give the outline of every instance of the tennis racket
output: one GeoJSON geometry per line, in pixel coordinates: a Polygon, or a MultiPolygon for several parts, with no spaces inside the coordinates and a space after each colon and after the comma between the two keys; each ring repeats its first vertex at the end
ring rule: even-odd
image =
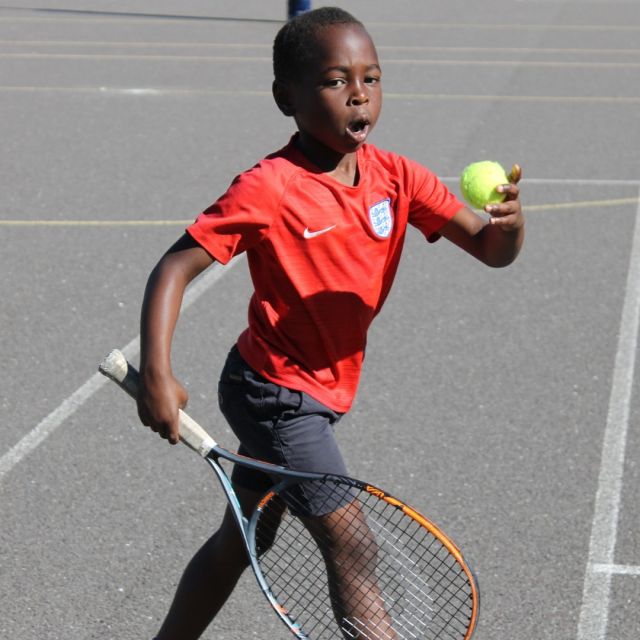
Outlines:
{"type": "MultiPolygon", "coordinates": [[[[234,514],[258,583],[274,610],[296,638],[311,640],[359,639],[374,640],[466,640],[471,638],[478,619],[479,591],[472,571],[455,544],[435,525],[416,511],[377,487],[348,477],[296,471],[234,454],[219,446],[205,430],[184,412],[180,411],[180,439],[206,460],[216,474],[234,514]],[[249,519],[244,518],[230,481],[220,463],[221,459],[256,469],[273,476],[275,484],[260,501],[249,519]]],[[[113,350],[100,365],[99,370],[135,398],[138,390],[139,374],[118,350],[113,350]]]]}

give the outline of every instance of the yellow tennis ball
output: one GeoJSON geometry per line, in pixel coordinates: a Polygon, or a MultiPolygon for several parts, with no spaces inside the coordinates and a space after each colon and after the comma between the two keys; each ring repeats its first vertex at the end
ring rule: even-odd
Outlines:
{"type": "Polygon", "coordinates": [[[463,170],[460,180],[460,186],[463,197],[475,208],[482,209],[488,204],[492,204],[501,202],[505,199],[506,194],[496,192],[496,186],[509,183],[509,180],[504,169],[498,162],[490,161],[481,161],[470,164],[463,170]]]}

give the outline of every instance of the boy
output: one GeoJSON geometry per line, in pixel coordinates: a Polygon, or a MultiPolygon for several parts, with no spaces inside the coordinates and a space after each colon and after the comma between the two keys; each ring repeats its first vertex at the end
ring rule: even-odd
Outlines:
{"type": "MultiPolygon", "coordinates": [[[[407,159],[364,143],[378,120],[382,101],[381,72],[375,47],[362,23],[338,8],[320,8],[293,19],[280,30],[274,42],[274,100],[283,114],[294,118],[298,130],[287,146],[236,178],[226,193],[203,214],[162,258],[149,278],[142,309],[139,414],[143,423],[174,444],[179,441],[177,411],[187,403],[187,393],[171,372],[170,349],[183,293],[188,283],[216,260],[224,263],[246,250],[255,291],[249,304],[249,325],[229,354],[219,384],[221,409],[241,442],[239,452],[294,468],[342,474],[347,471],[334,438],[333,427],[351,405],[359,379],[368,328],[388,294],[398,264],[407,223],[417,226],[430,242],[443,236],[489,266],[506,266],[516,258],[525,237],[517,184],[502,185],[507,200],[486,209],[492,216],[488,223],[460,203],[428,170],[407,159]]],[[[231,514],[228,510],[218,531],[203,545],[186,568],[170,610],[157,639],[197,639],[227,599],[248,562],[231,514]]],[[[245,513],[250,513],[271,479],[236,467],[232,479],[245,513]]],[[[332,513],[315,517],[322,527],[332,531],[332,513]]],[[[385,624],[384,611],[377,622],[385,624]]]]}

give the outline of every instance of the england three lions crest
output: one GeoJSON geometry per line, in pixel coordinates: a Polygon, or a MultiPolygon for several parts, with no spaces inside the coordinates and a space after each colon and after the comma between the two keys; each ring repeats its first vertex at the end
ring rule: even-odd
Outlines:
{"type": "Polygon", "coordinates": [[[371,225],[376,235],[382,238],[387,238],[391,233],[393,226],[393,216],[390,202],[390,198],[388,198],[371,206],[369,209],[369,217],[371,225]]]}

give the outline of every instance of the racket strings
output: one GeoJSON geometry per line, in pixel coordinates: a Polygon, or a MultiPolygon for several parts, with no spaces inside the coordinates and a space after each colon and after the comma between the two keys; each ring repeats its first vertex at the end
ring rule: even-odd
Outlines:
{"type": "MultiPolygon", "coordinates": [[[[433,603],[435,598],[446,598],[440,617],[444,619],[438,623],[444,631],[449,623],[456,625],[457,615],[462,614],[462,634],[466,632],[470,615],[462,612],[469,608],[469,589],[468,580],[464,571],[455,559],[435,536],[429,534],[430,540],[423,550],[419,549],[426,539],[424,535],[415,535],[416,531],[421,534],[425,531],[416,521],[394,508],[386,508],[383,512],[378,511],[379,518],[369,518],[369,524],[387,548],[386,567],[391,573],[403,571],[412,588],[402,594],[408,603],[420,608],[424,613],[424,624],[433,623],[433,603]],[[417,560],[418,557],[422,559],[429,558],[427,573],[417,560]],[[430,576],[429,583],[423,576],[430,576]],[[405,517],[398,518],[398,513],[405,517]]],[[[425,629],[418,629],[414,621],[410,621],[408,627],[420,632],[425,629]]],[[[407,622],[407,615],[401,614],[398,621],[403,623],[407,622]]],[[[393,603],[397,591],[389,594],[393,603]]]]}
{"type": "MultiPolygon", "coordinates": [[[[424,529],[411,518],[397,517],[403,513],[395,508],[386,508],[378,512],[378,518],[369,518],[369,524],[376,533],[386,553],[378,568],[379,575],[384,579],[386,600],[397,615],[397,619],[403,628],[408,629],[411,636],[423,634],[426,625],[433,621],[433,601],[428,582],[422,578],[422,572],[416,559],[415,530],[424,533],[424,529]],[[424,611],[424,618],[416,617],[416,611],[424,611]],[[404,576],[401,582],[396,579],[398,575],[404,576]],[[403,607],[397,606],[403,600],[403,607]]],[[[445,591],[447,574],[442,572],[442,563],[447,559],[456,565],[455,561],[437,539],[432,536],[426,548],[430,557],[431,576],[440,589],[434,589],[434,595],[439,595],[445,591]],[[438,551],[444,556],[444,561],[439,560],[438,551]]],[[[375,499],[374,503],[377,507],[387,505],[375,499]]]]}
{"type": "MultiPolygon", "coordinates": [[[[447,596],[445,611],[450,610],[450,615],[445,617],[445,621],[455,621],[455,616],[468,606],[468,587],[466,578],[462,572],[463,579],[456,585],[451,578],[460,568],[456,560],[441,545],[440,541],[434,537],[426,550],[430,554],[432,559],[429,564],[433,581],[432,594],[427,583],[416,569],[417,565],[407,551],[415,555],[416,551],[415,545],[411,545],[406,550],[402,543],[402,538],[398,531],[408,535],[406,528],[399,530],[380,520],[371,520],[370,524],[393,550],[395,555],[389,555],[390,569],[400,570],[404,569],[411,578],[413,590],[406,594],[407,600],[414,599],[416,606],[423,606],[433,612],[432,604],[435,597],[447,596]]],[[[405,518],[407,526],[411,526],[414,521],[405,518]]],[[[410,534],[408,539],[415,543],[415,538],[410,534]]]]}
{"type": "Polygon", "coordinates": [[[324,561],[315,542],[311,539],[299,520],[288,514],[284,514],[284,520],[281,524],[283,503],[276,494],[262,512],[255,536],[261,570],[278,602],[284,605],[292,618],[291,612],[304,612],[304,628],[308,631],[326,624],[326,614],[331,614],[331,610],[310,609],[309,603],[313,602],[322,603],[326,602],[326,569],[324,561]],[[305,581],[305,589],[283,589],[283,585],[295,585],[300,583],[302,574],[304,571],[305,581]]]}
{"type": "Polygon", "coordinates": [[[352,639],[375,640],[426,639],[461,640],[466,637],[473,611],[473,593],[465,570],[437,537],[400,508],[364,490],[330,479],[318,492],[318,481],[282,491],[266,504],[260,513],[256,528],[259,567],[274,597],[304,630],[304,637],[323,640],[340,636],[352,639]],[[309,495],[314,495],[316,513],[326,514],[318,517],[309,517],[309,495]],[[288,508],[283,514],[283,499],[288,508]]]}

